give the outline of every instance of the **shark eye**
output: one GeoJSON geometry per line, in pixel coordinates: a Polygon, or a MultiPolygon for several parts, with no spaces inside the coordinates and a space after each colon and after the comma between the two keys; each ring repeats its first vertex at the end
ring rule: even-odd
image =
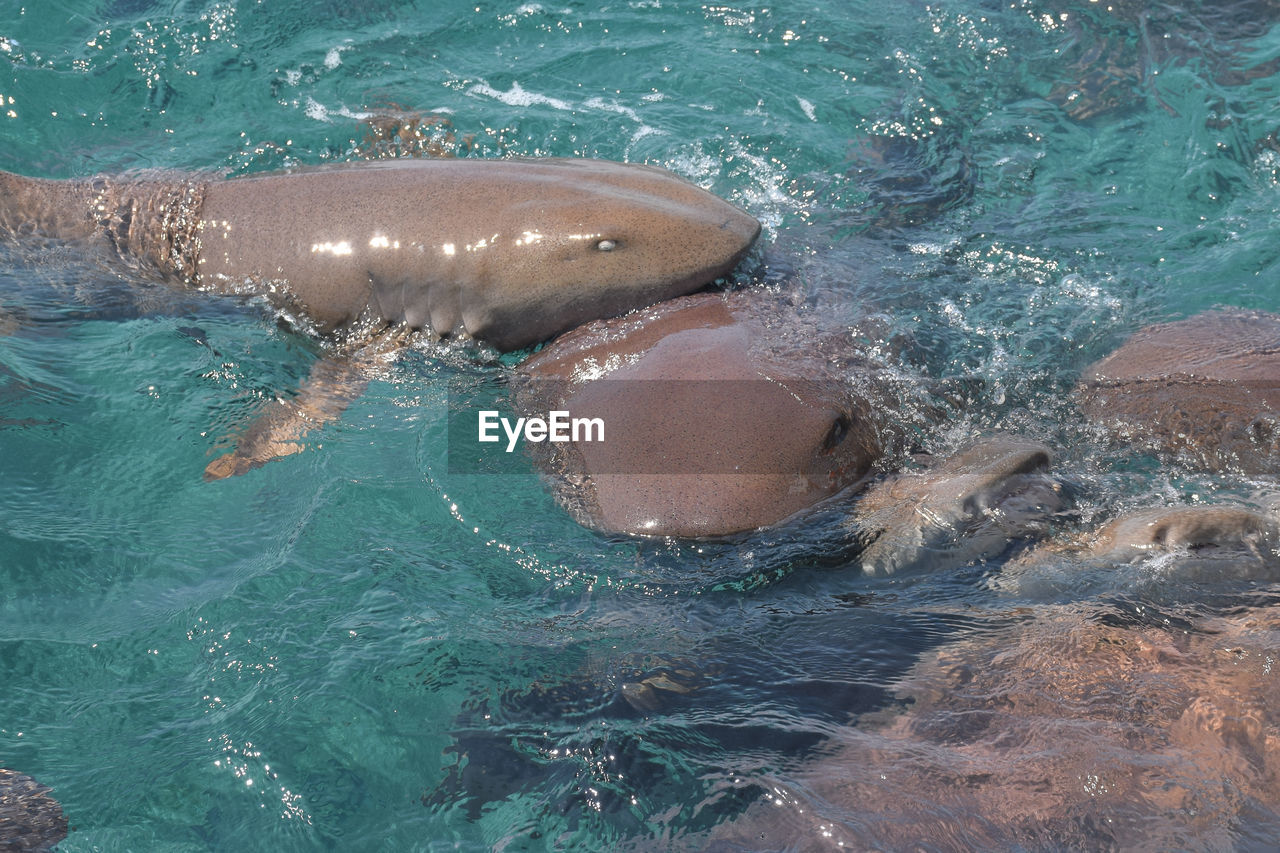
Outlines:
{"type": "Polygon", "coordinates": [[[603,239],[597,242],[596,247],[597,250],[603,252],[609,252],[615,250],[618,246],[618,242],[610,239],[603,239]]]}
{"type": "Polygon", "coordinates": [[[846,439],[851,425],[848,415],[841,413],[834,420],[822,444],[822,452],[827,453],[832,451],[846,439]]]}

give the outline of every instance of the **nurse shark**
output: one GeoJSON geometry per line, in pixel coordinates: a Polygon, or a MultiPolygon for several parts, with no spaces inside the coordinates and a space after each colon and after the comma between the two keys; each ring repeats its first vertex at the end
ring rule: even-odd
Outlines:
{"type": "Polygon", "coordinates": [[[96,244],[125,262],[153,274],[213,292],[260,295],[313,330],[338,342],[338,350],[290,412],[270,412],[254,444],[210,464],[209,479],[235,474],[299,447],[295,439],[318,422],[334,418],[363,387],[362,369],[370,359],[400,343],[406,330],[475,338],[506,351],[526,347],[596,318],[611,316],[696,290],[732,270],[761,231],[756,218],[662,168],[595,160],[545,159],[511,160],[439,159],[380,161],[219,180],[206,175],[166,173],[54,181],[0,172],[0,234],[96,244]]]}
{"type": "Polygon", "coordinates": [[[594,318],[617,314],[697,289],[731,270],[761,230],[758,222],[734,206],[660,168],[595,160],[440,160],[371,162],[220,180],[198,175],[159,174],[50,182],[0,172],[0,227],[19,236],[29,233],[103,243],[126,258],[146,261],[155,271],[211,291],[260,294],[279,307],[296,312],[323,334],[366,335],[388,325],[475,337],[506,351],[528,346],[594,318]]]}
{"type": "Polygon", "coordinates": [[[590,323],[562,336],[519,366],[515,397],[520,410],[566,411],[603,422],[603,441],[543,446],[537,460],[555,475],[556,494],[580,523],[606,532],[654,536],[714,537],[771,525],[867,478],[895,441],[904,408],[875,381],[883,367],[865,359],[853,368],[850,353],[836,354],[784,304],[761,292],[699,294],[663,303],[620,318],[590,323]],[[851,382],[832,366],[841,360],[867,381],[851,382]]]}

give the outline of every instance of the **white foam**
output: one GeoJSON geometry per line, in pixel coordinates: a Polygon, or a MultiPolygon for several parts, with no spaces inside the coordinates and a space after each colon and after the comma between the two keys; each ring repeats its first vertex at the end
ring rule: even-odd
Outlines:
{"type": "Polygon", "coordinates": [[[356,120],[364,120],[370,118],[372,113],[360,111],[353,111],[344,105],[332,109],[318,102],[310,96],[306,96],[304,112],[308,117],[318,121],[328,122],[332,121],[332,117],[336,116],[356,120]]]}
{"type": "Polygon", "coordinates": [[[332,70],[340,66],[342,62],[341,55],[342,52],[351,49],[350,44],[335,46],[329,49],[324,59],[323,63],[326,68],[332,70]]]}
{"type": "MultiPolygon", "coordinates": [[[[729,161],[740,161],[747,164],[753,185],[744,189],[740,204],[750,210],[768,228],[778,228],[788,212],[803,212],[806,206],[805,200],[791,196],[786,187],[790,180],[785,165],[774,158],[767,158],[748,149],[738,140],[729,137],[726,141],[726,153],[729,161]]],[[[718,166],[710,169],[707,173],[712,175],[718,166]]]]}
{"type": "Polygon", "coordinates": [[[475,84],[470,89],[468,93],[492,98],[510,106],[526,107],[536,105],[543,105],[565,111],[573,111],[573,106],[562,100],[537,93],[528,92],[517,82],[513,81],[511,89],[505,92],[498,90],[483,82],[475,84]]]}
{"type": "Polygon", "coordinates": [[[642,139],[648,136],[655,135],[665,135],[666,132],[648,125],[641,125],[633,134],[627,148],[628,156],[636,144],[642,139]]]}
{"type": "Polygon", "coordinates": [[[327,108],[320,104],[308,95],[306,99],[305,113],[308,117],[318,121],[329,121],[329,112],[327,108]]]}
{"type": "Polygon", "coordinates": [[[626,117],[637,123],[642,123],[638,114],[632,109],[617,103],[616,101],[610,102],[598,97],[593,97],[584,102],[584,107],[595,110],[617,113],[626,117]]]}

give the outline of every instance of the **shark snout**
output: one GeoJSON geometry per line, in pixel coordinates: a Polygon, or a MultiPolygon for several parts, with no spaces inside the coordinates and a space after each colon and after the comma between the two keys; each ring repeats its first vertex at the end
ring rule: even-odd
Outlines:
{"type": "Polygon", "coordinates": [[[703,278],[702,284],[729,273],[744,257],[761,232],[761,224],[754,217],[725,201],[717,198],[713,200],[717,210],[704,212],[696,222],[691,221],[685,235],[685,251],[689,259],[700,261],[697,275],[703,278]]]}
{"type": "Polygon", "coordinates": [[[705,219],[711,222],[719,221],[718,230],[736,255],[740,257],[754,242],[761,232],[761,223],[753,216],[725,200],[712,196],[713,203],[718,209],[711,212],[705,219]]]}
{"type": "Polygon", "coordinates": [[[731,205],[731,212],[721,225],[721,230],[728,232],[742,244],[742,251],[746,250],[758,237],[762,229],[761,223],[751,215],[731,205]]]}
{"type": "Polygon", "coordinates": [[[730,269],[738,264],[759,236],[762,229],[761,223],[754,217],[734,207],[731,213],[720,226],[721,231],[726,234],[733,247],[729,264],[730,269]]]}

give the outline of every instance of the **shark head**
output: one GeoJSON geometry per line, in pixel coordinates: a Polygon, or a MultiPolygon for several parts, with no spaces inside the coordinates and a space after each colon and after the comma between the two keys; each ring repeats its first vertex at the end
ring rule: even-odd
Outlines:
{"type": "Polygon", "coordinates": [[[492,175],[504,203],[491,205],[496,248],[472,273],[479,284],[461,298],[461,323],[467,332],[502,349],[518,348],[548,338],[589,321],[612,316],[692,292],[733,270],[760,232],[760,222],[737,207],[661,168],[592,160],[505,160],[492,175]]]}
{"type": "Polygon", "coordinates": [[[582,524],[607,532],[646,536],[718,537],[778,523],[864,479],[883,452],[876,409],[822,358],[812,337],[769,325],[774,306],[766,296],[743,294],[700,294],[668,302],[615,320],[592,323],[558,339],[520,366],[531,390],[523,400],[569,412],[574,418],[599,419],[604,429],[600,440],[570,444],[547,464],[555,478],[557,497],[582,524]]]}

